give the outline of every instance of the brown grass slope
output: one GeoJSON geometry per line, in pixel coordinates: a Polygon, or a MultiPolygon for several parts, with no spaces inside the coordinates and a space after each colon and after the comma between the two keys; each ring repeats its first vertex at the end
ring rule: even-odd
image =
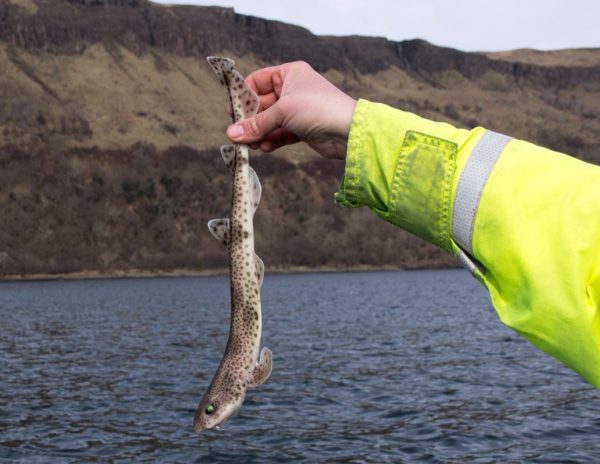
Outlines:
{"type": "MultiPolygon", "coordinates": [[[[223,133],[227,123],[224,94],[202,58],[208,53],[233,56],[244,73],[266,64],[304,58],[351,95],[378,101],[463,127],[485,126],[593,161],[600,163],[600,50],[547,52],[519,51],[495,54],[469,54],[416,41],[397,43],[377,38],[314,36],[302,28],[235,14],[231,9],[200,7],[162,7],[143,0],[0,0],[0,206],[4,221],[0,233],[0,275],[58,274],[93,270],[109,274],[129,270],[160,271],[181,269],[202,270],[225,267],[227,256],[205,229],[207,219],[227,215],[230,181],[216,147],[225,141],[223,133]]],[[[345,210],[332,204],[342,170],[342,163],[320,160],[299,146],[271,155],[255,154],[253,161],[265,189],[257,217],[257,248],[270,268],[319,268],[448,266],[454,261],[439,250],[387,224],[365,210],[345,210]]]]}

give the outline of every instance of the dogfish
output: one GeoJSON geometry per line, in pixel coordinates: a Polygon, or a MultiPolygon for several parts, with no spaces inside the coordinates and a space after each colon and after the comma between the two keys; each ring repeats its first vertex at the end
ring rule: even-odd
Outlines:
{"type": "MultiPolygon", "coordinates": [[[[264,275],[264,264],[255,253],[253,217],[260,201],[262,188],[256,173],[249,165],[249,150],[247,145],[222,145],[221,155],[227,167],[231,170],[233,182],[230,218],[211,219],[208,223],[209,232],[228,250],[230,267],[231,311],[230,331],[224,354],[217,370],[195,413],[194,431],[198,432],[220,426],[237,412],[244,401],[247,388],[263,384],[272,373],[272,352],[264,346],[259,354],[262,326],[260,291],[264,275]]],[[[257,114],[259,105],[259,98],[246,83],[240,73],[234,69],[235,62],[228,58],[211,56],[206,59],[227,91],[233,123],[257,114]]]]}

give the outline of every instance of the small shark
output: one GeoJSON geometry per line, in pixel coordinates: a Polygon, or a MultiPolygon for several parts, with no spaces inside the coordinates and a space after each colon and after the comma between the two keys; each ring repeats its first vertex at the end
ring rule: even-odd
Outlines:
{"type": "MultiPolygon", "coordinates": [[[[229,337],[224,354],[218,369],[195,413],[194,431],[198,432],[220,426],[237,412],[243,403],[247,388],[264,383],[270,376],[272,369],[272,352],[264,346],[257,361],[260,344],[262,326],[260,292],[264,274],[264,265],[254,250],[253,216],[261,197],[261,186],[255,172],[249,165],[249,150],[247,145],[225,145],[221,147],[221,156],[233,174],[231,218],[215,219],[208,222],[209,231],[217,240],[228,248],[230,264],[231,306],[231,320],[229,337]]],[[[259,98],[247,85],[240,73],[234,69],[234,61],[228,58],[209,56],[207,60],[227,92],[234,122],[250,117],[258,112],[259,98]]]]}

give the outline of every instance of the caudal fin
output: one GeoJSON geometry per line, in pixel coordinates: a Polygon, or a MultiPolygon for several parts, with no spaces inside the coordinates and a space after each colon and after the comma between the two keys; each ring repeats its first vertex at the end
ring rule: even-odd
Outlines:
{"type": "Polygon", "coordinates": [[[229,58],[223,57],[212,56],[208,56],[207,60],[209,64],[219,79],[222,85],[226,86],[226,75],[232,72],[234,68],[235,62],[229,58]]]}
{"type": "Polygon", "coordinates": [[[207,60],[222,85],[226,87],[231,100],[232,109],[235,121],[237,121],[248,118],[256,114],[259,108],[259,99],[255,92],[247,85],[243,77],[238,71],[234,69],[235,62],[229,58],[213,56],[208,56],[207,60]]]}
{"type": "Polygon", "coordinates": [[[232,100],[233,110],[234,116],[236,121],[249,118],[253,116],[258,112],[259,106],[259,99],[255,92],[247,85],[244,79],[236,69],[231,72],[232,77],[229,84],[230,93],[232,100]]]}

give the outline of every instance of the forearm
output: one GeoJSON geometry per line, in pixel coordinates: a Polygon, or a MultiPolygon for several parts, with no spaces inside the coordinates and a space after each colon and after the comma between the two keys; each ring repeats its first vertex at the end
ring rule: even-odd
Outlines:
{"type": "Polygon", "coordinates": [[[558,358],[576,370],[595,386],[600,387],[600,316],[596,316],[600,291],[600,213],[600,168],[528,143],[500,136],[478,128],[470,131],[457,129],[448,124],[436,123],[384,106],[361,101],[356,108],[350,134],[345,175],[335,200],[346,206],[367,206],[383,218],[477,264],[471,270],[489,290],[495,307],[501,319],[541,349],[558,358]],[[493,140],[491,152],[485,149],[484,136],[493,140]]]}

